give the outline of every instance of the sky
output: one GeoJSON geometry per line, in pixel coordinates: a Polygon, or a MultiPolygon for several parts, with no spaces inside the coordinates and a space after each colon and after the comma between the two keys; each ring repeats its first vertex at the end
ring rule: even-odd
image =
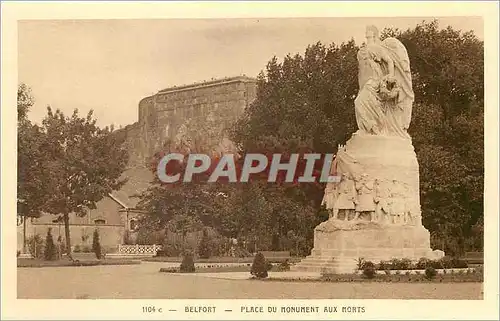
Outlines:
{"type": "MultiPolygon", "coordinates": [[[[340,43],[354,39],[358,45],[364,42],[365,25],[376,25],[380,30],[386,27],[404,29],[413,28],[424,20],[430,21],[430,18],[315,18],[243,19],[196,19],[136,20],[44,20],[20,21],[18,25],[18,81],[31,87],[35,102],[28,118],[39,123],[46,113],[47,104],[70,115],[76,107],[84,115],[92,108],[100,126],[113,124],[117,127],[137,122],[137,105],[141,99],[164,88],[208,80],[241,75],[256,77],[274,55],[281,61],[287,54],[303,54],[307,45],[320,41],[325,44],[340,43]]],[[[449,26],[465,31],[472,30],[478,38],[484,39],[482,19],[469,17],[446,17],[437,19],[441,28],[449,26]]]]}

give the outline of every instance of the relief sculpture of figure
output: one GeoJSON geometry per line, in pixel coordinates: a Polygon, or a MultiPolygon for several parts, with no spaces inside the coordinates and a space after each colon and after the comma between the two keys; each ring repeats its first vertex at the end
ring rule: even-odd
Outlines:
{"type": "Polygon", "coordinates": [[[354,220],[358,219],[360,215],[366,214],[370,217],[370,221],[375,221],[375,207],[376,205],[374,199],[374,183],[368,176],[365,172],[356,182],[356,187],[358,198],[358,202],[356,205],[356,214],[354,220]]]}
{"type": "Polygon", "coordinates": [[[405,202],[405,198],[404,191],[402,183],[401,183],[394,179],[392,182],[391,191],[391,214],[394,224],[404,224],[404,218],[406,210],[405,202]]]}
{"type": "Polygon", "coordinates": [[[385,181],[376,178],[374,185],[376,206],[375,211],[375,220],[382,223],[388,223],[390,220],[391,201],[390,196],[390,189],[385,181]]]}
{"type": "Polygon", "coordinates": [[[328,210],[330,210],[330,218],[337,219],[338,215],[338,210],[335,206],[335,202],[337,197],[337,183],[327,183],[325,190],[324,196],[322,201],[322,205],[325,205],[328,210]]]}
{"type": "Polygon", "coordinates": [[[412,106],[414,98],[408,54],[403,44],[395,38],[390,38],[380,41],[378,29],[374,26],[368,26],[366,30],[366,44],[360,48],[357,58],[359,65],[358,75],[359,89],[358,95],[355,100],[355,113],[359,131],[365,134],[399,136],[405,138],[410,138],[407,132],[411,119],[412,106]]]}
{"type": "Polygon", "coordinates": [[[410,195],[410,189],[408,185],[409,184],[403,183],[403,188],[404,210],[404,214],[403,221],[405,225],[412,225],[412,207],[410,195]]]}
{"type": "Polygon", "coordinates": [[[354,182],[347,173],[343,173],[341,181],[338,187],[338,195],[335,203],[334,210],[338,211],[339,214],[342,213],[344,214],[344,220],[348,220],[349,216],[355,211],[355,207],[357,202],[356,197],[356,191],[354,182]]]}

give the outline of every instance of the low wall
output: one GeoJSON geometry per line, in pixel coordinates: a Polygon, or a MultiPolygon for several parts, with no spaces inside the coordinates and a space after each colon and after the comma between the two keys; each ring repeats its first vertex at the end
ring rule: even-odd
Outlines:
{"type": "Polygon", "coordinates": [[[155,256],[157,252],[157,251],[162,249],[161,245],[123,245],[119,244],[121,245],[118,245],[118,250],[117,254],[122,255],[130,255],[135,256],[133,255],[148,256],[155,256]]]}

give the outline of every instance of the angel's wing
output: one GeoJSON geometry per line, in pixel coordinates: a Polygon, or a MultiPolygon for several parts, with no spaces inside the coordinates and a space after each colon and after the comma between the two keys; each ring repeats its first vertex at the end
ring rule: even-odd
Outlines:
{"type": "Polygon", "coordinates": [[[408,95],[413,96],[412,83],[410,64],[409,57],[406,48],[398,39],[390,37],[392,38],[387,38],[382,42],[382,46],[385,47],[390,54],[395,64],[395,68],[399,71],[400,76],[396,75],[397,78],[401,77],[400,81],[408,95]]]}
{"type": "Polygon", "coordinates": [[[404,72],[410,72],[410,63],[407,51],[405,47],[398,39],[394,38],[390,37],[392,38],[386,38],[382,43],[383,45],[397,56],[398,60],[401,64],[401,65],[404,69],[404,72]]]}

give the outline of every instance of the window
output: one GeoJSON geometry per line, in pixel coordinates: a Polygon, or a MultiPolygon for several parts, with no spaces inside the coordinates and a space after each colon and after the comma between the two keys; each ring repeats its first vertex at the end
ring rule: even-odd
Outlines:
{"type": "Polygon", "coordinates": [[[98,219],[94,220],[94,223],[97,225],[101,225],[106,224],[106,220],[102,219],[98,219]]]}
{"type": "Polygon", "coordinates": [[[133,219],[132,220],[131,219],[129,223],[130,229],[130,230],[134,231],[137,230],[138,226],[137,221],[133,219]]]}

